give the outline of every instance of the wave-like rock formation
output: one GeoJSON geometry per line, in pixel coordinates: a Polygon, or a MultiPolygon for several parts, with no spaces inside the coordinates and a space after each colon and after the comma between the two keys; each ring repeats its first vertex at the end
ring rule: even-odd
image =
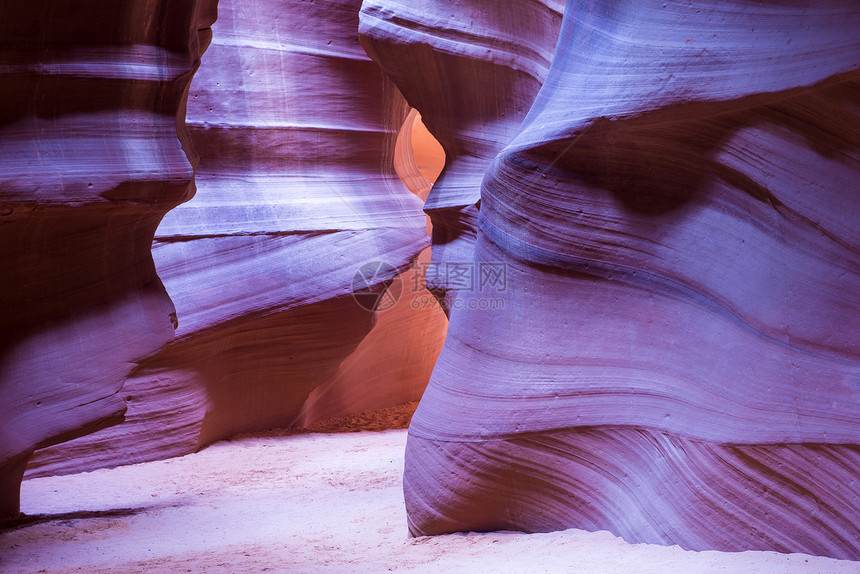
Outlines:
{"type": "Polygon", "coordinates": [[[364,0],[361,11],[361,42],[367,52],[395,83],[411,105],[420,111],[424,123],[443,148],[446,160],[444,169],[429,195],[424,208],[432,220],[432,263],[427,272],[427,284],[447,310],[460,284],[449,279],[448,269],[472,260],[480,199],[480,184],[494,157],[514,135],[546,76],[561,23],[562,0],[526,0],[513,7],[508,0],[436,0],[432,2],[407,0],[364,0]]]}
{"type": "Polygon", "coordinates": [[[166,211],[191,196],[194,166],[184,125],[185,104],[189,82],[209,41],[215,3],[162,1],[90,2],[84,15],[77,5],[46,0],[0,3],[0,248],[3,264],[0,282],[0,514],[17,513],[20,480],[31,451],[122,421],[125,405],[119,389],[135,365],[173,339],[174,309],[157,275],[149,248],[157,225],[166,211]]]}
{"type": "Polygon", "coordinates": [[[220,0],[212,42],[189,92],[187,121],[190,137],[199,156],[196,197],[168,213],[157,232],[153,252],[158,271],[178,313],[176,340],[138,368],[123,389],[130,408],[125,424],[36,454],[29,476],[77,471],[185,454],[234,433],[277,427],[287,427],[417,400],[425,387],[444,338],[446,319],[437,307],[412,308],[411,297],[424,286],[409,268],[429,243],[421,200],[410,192],[394,171],[396,138],[409,109],[398,91],[363,51],[357,39],[359,0],[262,0],[251,2],[220,0]],[[393,280],[402,297],[390,310],[385,300],[376,314],[353,299],[355,273],[367,262],[384,261],[386,266],[358,287],[375,288],[393,280]]]}
{"type": "MultiPolygon", "coordinates": [[[[569,1],[558,44],[547,78],[521,127],[483,176],[474,264],[505,264],[506,280],[477,292],[459,291],[443,352],[410,428],[404,483],[410,530],[417,535],[462,530],[516,529],[542,531],[572,527],[609,530],[631,542],[677,544],[687,549],[772,550],[860,559],[860,187],[860,6],[854,1],[796,2],[569,1]]],[[[453,7],[437,28],[389,30],[391,45],[417,36],[444,37],[454,20],[467,27],[471,9],[453,7]]],[[[372,2],[366,13],[393,22],[412,21],[413,13],[397,2],[372,2]]],[[[398,78],[414,73],[392,56],[385,69],[398,78]]],[[[424,44],[422,61],[443,65],[432,44],[424,44]]],[[[495,129],[495,118],[475,118],[472,129],[495,129]]],[[[482,92],[479,75],[470,89],[482,92]]],[[[512,8],[506,17],[524,21],[512,8]]]]}

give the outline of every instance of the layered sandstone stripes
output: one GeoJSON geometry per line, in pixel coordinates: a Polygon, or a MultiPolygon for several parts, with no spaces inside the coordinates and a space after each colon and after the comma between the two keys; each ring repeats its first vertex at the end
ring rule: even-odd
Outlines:
{"type": "MultiPolygon", "coordinates": [[[[445,167],[426,202],[425,209],[433,223],[433,264],[443,266],[470,261],[476,233],[481,181],[493,158],[514,135],[546,76],[560,26],[563,3],[559,0],[530,0],[519,2],[514,9],[507,0],[428,1],[409,1],[367,0],[362,4],[360,29],[362,45],[398,87],[412,106],[420,111],[424,123],[443,147],[446,159],[445,167]]],[[[428,287],[444,302],[451,303],[455,289],[443,274],[428,274],[428,287]]]]}
{"type": "Polygon", "coordinates": [[[409,109],[398,92],[364,53],[357,38],[359,1],[353,0],[273,0],[246,2],[221,0],[210,47],[188,97],[188,133],[200,157],[196,197],[167,214],[156,235],[152,251],[158,271],[178,313],[176,340],[136,370],[123,391],[130,404],[127,424],[40,453],[29,469],[32,476],[150,460],[192,452],[214,441],[240,432],[305,424],[322,417],[342,416],[419,399],[444,338],[446,322],[439,308],[412,309],[410,296],[423,289],[412,272],[400,277],[402,299],[395,307],[375,313],[358,305],[352,296],[355,274],[366,262],[385,262],[384,273],[371,279],[378,285],[407,270],[428,244],[422,201],[408,190],[394,170],[395,142],[409,109]]]}
{"type": "MultiPolygon", "coordinates": [[[[528,115],[485,172],[462,183],[481,198],[473,264],[506,264],[505,292],[494,285],[458,293],[446,344],[410,429],[405,476],[406,505],[413,534],[508,528],[538,531],[571,527],[609,530],[632,542],[678,544],[689,549],[776,550],[860,558],[858,459],[860,452],[860,247],[859,174],[860,10],[854,2],[772,4],[733,0],[722,2],[568,2],[556,53],[528,115]],[[467,302],[503,297],[502,308],[470,310],[467,302]]],[[[440,77],[456,78],[481,64],[467,58],[441,61],[447,49],[421,39],[446,37],[453,24],[442,18],[436,26],[364,27],[374,43],[420,45],[426,61],[437,62],[440,77]]],[[[396,2],[365,2],[367,17],[384,14],[388,22],[413,22],[412,12],[396,2]]],[[[392,50],[378,57],[398,83],[414,69],[392,50]]],[[[470,7],[450,8],[450,20],[471,21],[470,7]]],[[[492,133],[498,118],[480,117],[471,126],[492,133]]],[[[511,7],[496,12],[507,21],[527,21],[511,7]]],[[[517,45],[527,45],[530,31],[523,28],[517,45]]]]}
{"type": "Polygon", "coordinates": [[[157,275],[149,247],[162,215],[191,195],[195,159],[183,124],[188,85],[211,36],[209,27],[215,17],[214,2],[137,1],[88,3],[88,18],[74,4],[35,0],[22,3],[0,2],[0,232],[3,267],[0,283],[3,311],[0,317],[0,514],[18,512],[18,486],[31,451],[122,421],[125,405],[119,390],[131,370],[173,338],[175,311],[157,275]]]}

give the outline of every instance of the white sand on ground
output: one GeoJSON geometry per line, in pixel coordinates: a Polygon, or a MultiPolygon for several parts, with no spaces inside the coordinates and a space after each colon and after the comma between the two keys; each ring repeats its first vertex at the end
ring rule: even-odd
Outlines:
{"type": "Polygon", "coordinates": [[[218,443],[196,454],[169,460],[66,476],[26,480],[22,488],[22,510],[29,515],[45,515],[0,534],[0,572],[228,572],[349,573],[356,572],[579,573],[634,573],[649,574],[694,573],[823,574],[860,573],[860,562],[841,561],[798,554],[690,552],[674,547],[628,544],[606,532],[590,533],[578,530],[532,535],[510,532],[453,535],[411,539],[407,535],[401,485],[405,431],[251,437],[218,443]]]}

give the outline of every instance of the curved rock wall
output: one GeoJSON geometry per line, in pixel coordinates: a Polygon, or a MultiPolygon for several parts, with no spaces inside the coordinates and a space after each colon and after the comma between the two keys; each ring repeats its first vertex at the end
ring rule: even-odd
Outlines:
{"type": "Polygon", "coordinates": [[[480,199],[480,184],[493,158],[514,135],[546,76],[561,23],[562,0],[530,0],[518,2],[515,9],[507,0],[402,0],[365,0],[362,5],[360,30],[363,47],[394,82],[412,106],[420,111],[424,123],[445,151],[445,167],[424,204],[433,225],[432,271],[427,276],[428,286],[447,308],[458,285],[449,281],[446,269],[472,260],[480,199]]]}
{"type": "Polygon", "coordinates": [[[29,475],[70,472],[181,455],[238,432],[291,426],[419,399],[444,339],[446,320],[437,308],[412,309],[409,297],[424,288],[410,275],[397,277],[402,301],[375,314],[353,300],[355,273],[367,262],[383,261],[387,266],[358,287],[377,287],[408,268],[428,244],[421,200],[409,192],[394,170],[395,141],[409,109],[401,95],[364,53],[357,39],[359,0],[264,0],[248,2],[221,0],[211,46],[192,85],[188,102],[188,133],[200,157],[195,198],[167,214],[156,235],[153,252],[158,271],[177,310],[176,340],[135,371],[123,390],[130,407],[126,424],[36,454],[29,475]]]}
{"type": "Polygon", "coordinates": [[[2,254],[0,340],[0,514],[17,513],[20,480],[31,451],[122,421],[126,403],[119,392],[130,370],[173,338],[174,309],[153,266],[150,247],[157,224],[167,211],[191,195],[194,157],[189,160],[188,136],[184,129],[185,103],[189,81],[210,38],[209,27],[215,16],[213,2],[180,2],[165,0],[88,3],[86,16],[74,4],[37,0],[22,3],[0,2],[0,250],[2,254]]]}
{"type": "MultiPolygon", "coordinates": [[[[446,344],[410,429],[404,485],[411,532],[419,535],[461,530],[518,529],[540,531],[573,527],[610,530],[631,542],[678,544],[687,549],[772,550],[860,558],[860,410],[860,210],[860,108],[860,10],[854,1],[798,2],[785,5],[734,0],[723,2],[568,2],[558,47],[546,80],[521,127],[483,176],[474,265],[504,264],[506,283],[458,293],[446,344]],[[469,304],[500,299],[494,309],[469,304]]],[[[391,2],[389,20],[398,20],[400,4],[391,2]]],[[[466,7],[456,14],[466,23],[471,16],[466,7]]],[[[412,32],[391,32],[408,43],[412,32]]],[[[443,21],[438,37],[452,26],[443,21]]]]}

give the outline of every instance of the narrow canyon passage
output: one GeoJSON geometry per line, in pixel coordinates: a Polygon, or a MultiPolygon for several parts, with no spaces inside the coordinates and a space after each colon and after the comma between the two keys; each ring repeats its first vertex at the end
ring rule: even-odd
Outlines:
{"type": "Polygon", "coordinates": [[[380,570],[571,571],[857,571],[860,559],[860,21],[858,1],[627,0],[94,0],[85,7],[48,0],[0,1],[0,421],[0,571],[250,570],[375,572],[380,570]]]}

